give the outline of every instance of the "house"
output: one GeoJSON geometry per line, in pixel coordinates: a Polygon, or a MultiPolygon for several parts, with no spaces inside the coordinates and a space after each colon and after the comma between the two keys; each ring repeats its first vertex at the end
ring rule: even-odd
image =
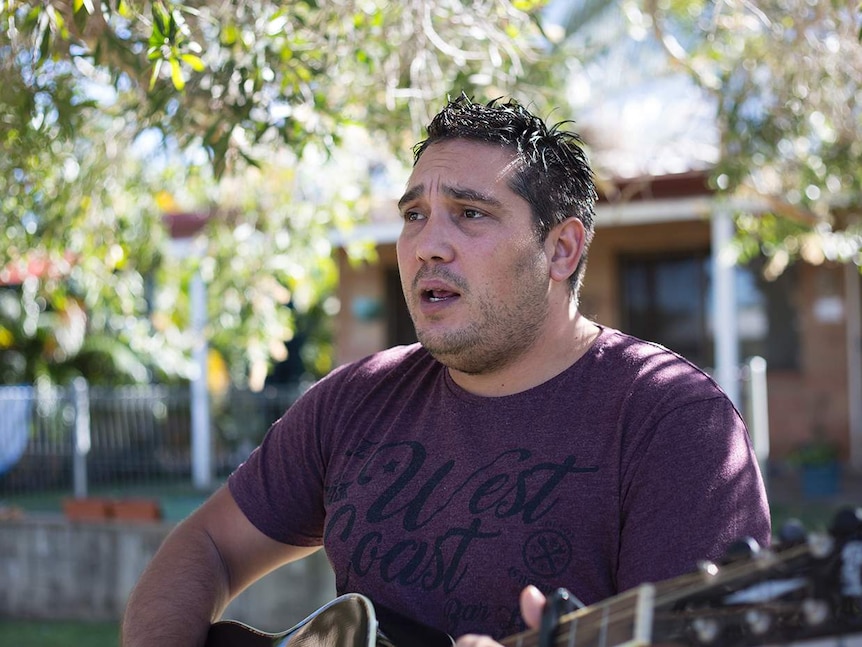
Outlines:
{"type": "MultiPolygon", "coordinates": [[[[835,441],[843,458],[858,468],[862,459],[862,382],[860,325],[862,292],[859,267],[828,263],[793,265],[772,281],[766,281],[757,265],[729,269],[731,300],[717,309],[712,294],[718,281],[712,279],[720,251],[721,222],[730,223],[725,204],[715,198],[707,182],[707,171],[701,170],[615,182],[620,201],[604,195],[597,208],[596,229],[582,290],[581,311],[596,321],[664,344],[719,377],[721,360],[715,350],[724,344],[738,360],[720,382],[741,406],[744,394],[726,380],[743,380],[745,359],[759,355],[767,361],[768,434],[771,459],[785,459],[796,447],[818,436],[835,441]]],[[[416,340],[401,292],[394,249],[400,226],[394,202],[374,210],[370,222],[352,233],[350,240],[372,240],[380,259],[374,264],[351,265],[342,246],[337,249],[341,277],[338,289],[342,307],[336,319],[336,363],[345,363],[394,344],[416,340]]]]}

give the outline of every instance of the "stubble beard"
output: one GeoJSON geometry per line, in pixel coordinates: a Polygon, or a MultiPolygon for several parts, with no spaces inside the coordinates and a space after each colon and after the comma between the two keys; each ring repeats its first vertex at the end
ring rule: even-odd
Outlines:
{"type": "MultiPolygon", "coordinates": [[[[458,329],[435,332],[416,327],[417,338],[426,350],[436,359],[448,368],[470,375],[481,375],[495,372],[513,363],[527,353],[541,336],[549,309],[547,298],[547,283],[534,267],[532,258],[524,258],[514,267],[510,276],[516,277],[519,288],[513,293],[511,303],[500,302],[487,297],[473,297],[472,310],[480,315],[471,323],[458,329]]],[[[464,291],[461,298],[471,299],[470,291],[464,291]]]]}

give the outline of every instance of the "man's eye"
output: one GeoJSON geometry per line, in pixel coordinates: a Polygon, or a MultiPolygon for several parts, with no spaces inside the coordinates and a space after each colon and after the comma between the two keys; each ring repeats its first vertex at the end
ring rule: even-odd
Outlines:
{"type": "Polygon", "coordinates": [[[414,211],[406,211],[403,215],[403,219],[407,222],[411,222],[423,219],[423,217],[421,213],[414,211]]]}
{"type": "Polygon", "coordinates": [[[483,213],[477,210],[473,209],[464,209],[463,214],[464,218],[469,219],[475,219],[483,217],[483,213]]]}

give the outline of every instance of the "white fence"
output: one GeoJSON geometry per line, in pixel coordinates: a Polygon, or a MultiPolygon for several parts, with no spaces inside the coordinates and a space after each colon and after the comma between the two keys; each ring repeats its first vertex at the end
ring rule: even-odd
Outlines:
{"type": "MultiPolygon", "coordinates": [[[[167,481],[191,482],[190,390],[188,386],[158,386],[89,387],[79,383],[75,387],[40,389],[29,386],[0,387],[0,497],[43,491],[60,491],[83,496],[90,487],[106,486],[119,490],[141,486],[161,484],[167,481]]],[[[298,396],[298,389],[270,387],[259,393],[233,390],[221,398],[215,397],[210,400],[213,452],[213,468],[218,475],[224,475],[244,459],[270,426],[298,396]]]]}

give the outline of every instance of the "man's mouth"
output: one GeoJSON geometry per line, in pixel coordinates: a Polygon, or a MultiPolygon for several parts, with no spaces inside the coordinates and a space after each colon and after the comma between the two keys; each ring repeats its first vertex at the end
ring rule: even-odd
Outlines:
{"type": "Polygon", "coordinates": [[[423,290],[421,294],[422,300],[432,303],[436,303],[444,301],[461,296],[458,293],[445,290],[423,290]]]}

